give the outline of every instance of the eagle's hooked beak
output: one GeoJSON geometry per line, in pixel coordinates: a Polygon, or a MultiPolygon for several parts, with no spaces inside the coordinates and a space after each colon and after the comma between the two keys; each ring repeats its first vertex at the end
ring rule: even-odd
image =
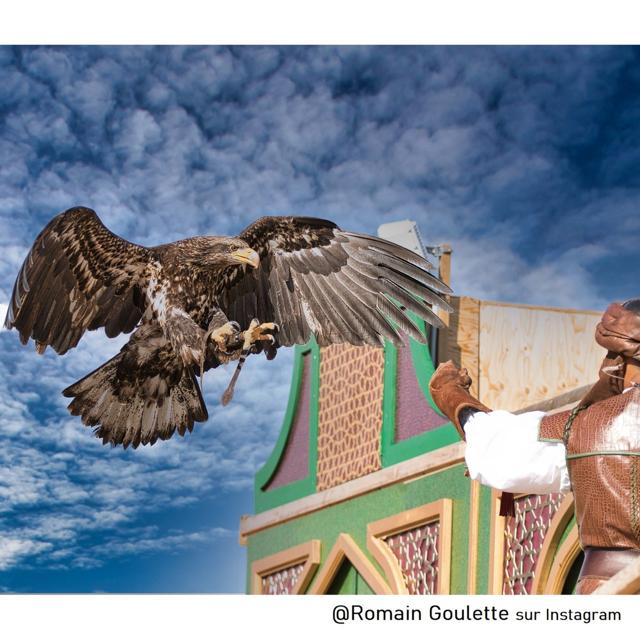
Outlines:
{"type": "Polygon", "coordinates": [[[258,268],[260,261],[259,256],[257,252],[249,248],[242,248],[232,253],[231,256],[233,258],[238,262],[251,265],[254,268],[258,268]]]}

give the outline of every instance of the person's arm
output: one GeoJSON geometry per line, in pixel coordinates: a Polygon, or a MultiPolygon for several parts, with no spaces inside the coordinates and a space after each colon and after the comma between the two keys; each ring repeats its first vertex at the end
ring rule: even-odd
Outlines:
{"type": "Polygon", "coordinates": [[[434,401],[445,415],[451,420],[461,436],[467,443],[465,456],[470,477],[494,488],[513,493],[547,493],[559,491],[566,492],[570,487],[566,464],[564,444],[538,441],[538,431],[543,412],[533,412],[517,415],[504,411],[492,411],[469,394],[471,380],[465,369],[459,370],[450,361],[439,366],[431,380],[430,388],[434,401]]]}
{"type": "Polygon", "coordinates": [[[514,414],[504,411],[494,411],[489,413],[478,412],[469,417],[464,426],[467,445],[465,453],[465,458],[470,477],[494,488],[513,493],[523,493],[544,494],[554,492],[569,492],[570,484],[566,465],[565,448],[563,443],[549,442],[539,442],[538,431],[544,412],[530,412],[522,414],[514,414]]]}

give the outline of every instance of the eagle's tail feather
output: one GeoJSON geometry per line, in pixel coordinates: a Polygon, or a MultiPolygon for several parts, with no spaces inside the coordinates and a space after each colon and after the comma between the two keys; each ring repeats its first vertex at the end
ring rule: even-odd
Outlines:
{"type": "Polygon", "coordinates": [[[124,376],[121,365],[127,356],[126,349],[97,369],[63,391],[63,395],[74,398],[68,407],[72,415],[79,415],[85,425],[95,427],[94,432],[105,443],[135,447],[170,438],[177,429],[180,436],[193,429],[194,423],[207,420],[207,411],[195,375],[190,369],[181,368],[167,371],[160,367],[144,366],[132,371],[127,368],[124,376]]]}

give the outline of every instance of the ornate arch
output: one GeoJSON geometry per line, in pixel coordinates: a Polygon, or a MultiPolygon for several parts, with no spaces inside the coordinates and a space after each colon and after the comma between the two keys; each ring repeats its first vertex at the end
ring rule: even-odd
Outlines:
{"type": "Polygon", "coordinates": [[[367,526],[367,547],[383,569],[394,593],[400,594],[419,593],[448,594],[450,589],[452,518],[452,500],[442,499],[371,523],[367,526]],[[422,562],[427,556],[431,556],[425,566],[422,562]],[[413,592],[407,585],[414,587],[413,592]]]}
{"type": "Polygon", "coordinates": [[[344,561],[348,560],[362,576],[374,593],[384,595],[392,595],[392,590],[350,535],[341,532],[308,593],[317,595],[326,593],[344,561]]]}
{"type": "MultiPolygon", "coordinates": [[[[558,545],[573,514],[573,498],[571,494],[564,496],[560,494],[536,495],[521,494],[515,497],[516,516],[506,518],[499,515],[499,491],[492,490],[492,498],[489,572],[489,594],[513,593],[517,594],[548,593],[547,584],[550,577],[552,565],[556,559],[560,562],[558,545]]],[[[569,565],[563,568],[568,572],[579,550],[575,551],[574,546],[563,547],[562,551],[567,554],[569,565]]]]}
{"type": "Polygon", "coordinates": [[[302,594],[310,582],[320,562],[321,550],[321,540],[314,539],[253,562],[251,566],[251,594],[302,594]]]}
{"type": "Polygon", "coordinates": [[[581,550],[579,542],[577,526],[574,525],[562,544],[559,544],[574,514],[574,503],[573,496],[570,492],[563,501],[553,519],[544,541],[538,561],[536,575],[532,587],[532,594],[561,594],[563,586],[566,580],[568,573],[581,550]]]}

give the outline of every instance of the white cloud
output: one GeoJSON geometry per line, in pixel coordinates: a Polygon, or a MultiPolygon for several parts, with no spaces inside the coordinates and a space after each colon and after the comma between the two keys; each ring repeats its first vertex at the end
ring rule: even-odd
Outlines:
{"type": "Polygon", "coordinates": [[[101,557],[106,557],[160,551],[176,552],[197,544],[209,543],[213,540],[234,536],[234,532],[218,527],[208,530],[189,533],[180,532],[158,537],[157,530],[149,531],[155,535],[137,537],[132,541],[126,541],[119,539],[110,539],[95,549],[101,557]]]}
{"type": "Polygon", "coordinates": [[[87,530],[87,522],[81,518],[56,515],[42,517],[30,526],[15,529],[11,537],[0,536],[0,571],[5,571],[21,563],[27,563],[31,566],[50,565],[58,569],[81,568],[94,568],[102,566],[114,558],[130,555],[140,556],[144,554],[159,552],[172,554],[179,553],[199,545],[210,545],[213,541],[233,537],[236,532],[220,527],[188,532],[174,528],[165,534],[157,527],[125,527],[100,536],[100,543],[92,543],[82,537],[87,530]]]}
{"type": "Polygon", "coordinates": [[[36,542],[29,540],[24,540],[8,537],[0,537],[0,571],[4,571],[18,563],[24,557],[39,554],[51,547],[49,543],[36,542]]]}
{"type": "Polygon", "coordinates": [[[595,310],[604,309],[607,301],[598,291],[590,279],[587,268],[589,261],[601,255],[601,249],[585,247],[578,252],[568,252],[560,256],[541,254],[535,264],[529,264],[520,256],[506,245],[486,239],[480,241],[465,239],[457,242],[452,262],[452,285],[462,295],[472,295],[482,299],[526,302],[530,304],[595,310]]]}

